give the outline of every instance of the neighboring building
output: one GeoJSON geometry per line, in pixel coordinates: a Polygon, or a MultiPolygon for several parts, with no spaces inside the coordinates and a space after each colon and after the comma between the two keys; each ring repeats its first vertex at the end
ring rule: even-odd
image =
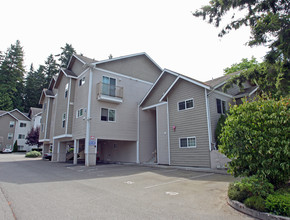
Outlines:
{"type": "Polygon", "coordinates": [[[15,141],[17,140],[18,150],[24,151],[29,151],[35,146],[30,146],[26,144],[26,136],[33,126],[35,127],[40,126],[41,110],[40,108],[30,108],[28,116],[17,109],[10,111],[0,111],[0,152],[5,148],[13,149],[15,141]]]}
{"type": "Polygon", "coordinates": [[[3,148],[8,148],[13,149],[14,144],[16,140],[18,145],[18,150],[26,150],[30,147],[29,146],[25,144],[25,138],[29,130],[30,130],[31,122],[30,118],[28,117],[17,109],[15,109],[11,111],[2,111],[2,113],[0,116],[0,152],[1,150],[2,152],[3,148]]]}
{"type": "Polygon", "coordinates": [[[230,77],[236,73],[218,78],[204,83],[169,70],[160,68],[145,52],[101,61],[96,61],[80,55],[73,55],[66,69],[61,69],[57,78],[53,78],[48,88],[43,90],[40,101],[43,107],[42,112],[40,140],[43,144],[45,153],[52,149],[52,161],[66,161],[69,148],[74,147],[74,161],[76,165],[78,156],[85,159],[86,166],[96,165],[96,160],[107,162],[134,162],[138,163],[155,162],[161,164],[215,168],[223,166],[224,157],[215,151],[215,128],[220,115],[225,113],[228,108],[228,104],[235,98],[254,95],[256,88],[246,83],[244,93],[240,91],[239,87],[235,86],[224,93],[221,88],[230,77]]]}

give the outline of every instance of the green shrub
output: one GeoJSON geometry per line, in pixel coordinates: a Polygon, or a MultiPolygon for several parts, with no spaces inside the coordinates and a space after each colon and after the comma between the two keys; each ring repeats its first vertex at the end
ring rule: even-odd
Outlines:
{"type": "Polygon", "coordinates": [[[41,153],[37,151],[31,151],[27,153],[26,153],[25,157],[34,158],[41,156],[41,153]]]}
{"type": "Polygon", "coordinates": [[[222,129],[224,125],[226,118],[226,116],[222,114],[221,115],[217,123],[216,129],[215,132],[216,146],[217,150],[219,148],[220,140],[220,135],[222,131],[222,129]]]}
{"type": "Polygon", "coordinates": [[[270,195],[266,198],[265,204],[267,211],[268,211],[274,214],[279,215],[290,217],[290,193],[283,194],[277,193],[270,195]]]}
{"type": "Polygon", "coordinates": [[[285,98],[278,101],[268,98],[259,98],[258,100],[251,102],[244,100],[242,105],[233,105],[230,109],[221,133],[220,138],[221,143],[219,146],[220,151],[230,159],[229,166],[229,171],[236,177],[250,176],[255,175],[259,176],[263,179],[267,179],[275,186],[286,183],[289,179],[290,175],[290,153],[289,149],[290,141],[290,110],[289,99],[285,98]]]}
{"type": "Polygon", "coordinates": [[[263,212],[267,211],[266,210],[265,205],[265,199],[264,199],[260,196],[253,196],[248,198],[244,201],[244,203],[245,205],[250,208],[253,209],[263,212]]]}
{"type": "Polygon", "coordinates": [[[249,192],[248,192],[244,190],[240,189],[239,185],[236,184],[236,182],[234,183],[230,183],[228,190],[228,196],[231,200],[235,200],[241,202],[242,202],[249,196],[249,192]]]}

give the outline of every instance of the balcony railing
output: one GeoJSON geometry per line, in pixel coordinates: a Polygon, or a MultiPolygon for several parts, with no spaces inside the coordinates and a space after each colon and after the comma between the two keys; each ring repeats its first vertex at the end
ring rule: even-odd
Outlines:
{"type": "Polygon", "coordinates": [[[100,100],[112,102],[117,103],[121,103],[123,100],[123,87],[121,87],[109,84],[101,83],[101,82],[97,84],[97,99],[100,100]]]}

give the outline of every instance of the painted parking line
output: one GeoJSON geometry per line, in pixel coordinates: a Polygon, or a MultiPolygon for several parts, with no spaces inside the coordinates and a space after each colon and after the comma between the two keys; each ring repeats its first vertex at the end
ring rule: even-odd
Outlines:
{"type": "MultiPolygon", "coordinates": [[[[188,179],[176,179],[178,180],[175,180],[163,183],[153,185],[145,187],[143,188],[148,189],[161,186],[170,184],[179,182],[188,181],[188,179]]],[[[207,176],[213,175],[215,173],[208,173],[210,174],[206,174],[190,177],[189,179],[195,179],[207,176]]]]}

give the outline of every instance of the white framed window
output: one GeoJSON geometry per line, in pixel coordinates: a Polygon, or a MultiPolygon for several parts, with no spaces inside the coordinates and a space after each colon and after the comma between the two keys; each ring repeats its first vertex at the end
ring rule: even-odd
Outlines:
{"type": "Polygon", "coordinates": [[[20,127],[26,127],[26,123],[20,123],[20,127]]]}
{"type": "Polygon", "coordinates": [[[82,77],[79,81],[79,86],[81,86],[85,84],[85,77],[82,77]]]}
{"type": "Polygon", "coordinates": [[[217,113],[221,114],[225,114],[226,112],[226,101],[224,101],[220,99],[216,99],[217,113]]]}
{"type": "Polygon", "coordinates": [[[179,147],[182,148],[196,148],[196,137],[186,137],[182,138],[179,138],[179,147]]]}
{"type": "Polygon", "coordinates": [[[62,126],[64,129],[66,122],[66,113],[63,113],[62,118],[62,126]]]}
{"type": "Polygon", "coordinates": [[[76,117],[78,118],[84,115],[83,114],[84,111],[82,107],[81,109],[77,110],[76,117]]]}
{"type": "Polygon", "coordinates": [[[68,82],[65,86],[65,88],[64,97],[67,98],[68,94],[69,85],[68,82]]]}
{"type": "Polygon", "coordinates": [[[178,109],[179,111],[189,109],[194,108],[194,99],[192,99],[194,98],[178,102],[178,109]]]}
{"type": "Polygon", "coordinates": [[[13,128],[15,124],[15,121],[10,121],[9,126],[11,128],[13,128]]]}
{"type": "Polygon", "coordinates": [[[114,97],[116,96],[116,79],[114,78],[109,77],[105,76],[103,76],[102,85],[102,94],[105,95],[106,95],[114,97]]]}
{"type": "Polygon", "coordinates": [[[18,137],[18,139],[25,139],[25,135],[23,134],[19,134],[18,137]]]}
{"type": "Polygon", "coordinates": [[[115,122],[116,118],[116,111],[113,109],[101,108],[101,119],[102,121],[106,121],[115,122]]]}
{"type": "Polygon", "coordinates": [[[13,138],[13,133],[8,133],[8,137],[7,137],[9,140],[13,138]]]}

